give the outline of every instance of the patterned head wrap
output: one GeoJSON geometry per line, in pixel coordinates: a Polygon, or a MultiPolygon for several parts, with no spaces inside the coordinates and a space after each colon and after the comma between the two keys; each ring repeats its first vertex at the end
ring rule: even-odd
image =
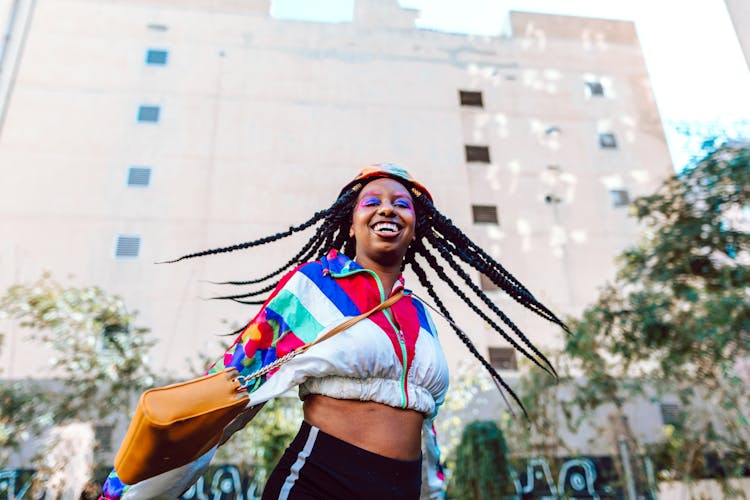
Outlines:
{"type": "Polygon", "coordinates": [[[420,183],[412,178],[412,176],[403,168],[390,163],[382,163],[369,166],[360,171],[358,175],[341,190],[341,194],[358,184],[365,184],[370,181],[380,178],[390,178],[399,181],[408,188],[415,190],[423,194],[432,201],[434,200],[428,190],[420,183]]]}

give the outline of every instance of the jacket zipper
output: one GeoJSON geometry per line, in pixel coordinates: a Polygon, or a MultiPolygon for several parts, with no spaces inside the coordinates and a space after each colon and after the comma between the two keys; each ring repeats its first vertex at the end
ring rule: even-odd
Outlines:
{"type": "MultiPolygon", "coordinates": [[[[400,382],[402,401],[401,407],[406,408],[408,403],[407,380],[407,355],[405,341],[402,330],[395,324],[395,320],[391,316],[390,311],[386,309],[382,311],[389,323],[396,333],[401,351],[401,356],[402,372],[400,382]]],[[[366,272],[374,278],[378,288],[381,303],[386,300],[385,293],[379,278],[375,272],[371,270],[362,268],[349,271],[341,274],[331,273],[332,277],[342,277],[361,272],[366,272]]]]}

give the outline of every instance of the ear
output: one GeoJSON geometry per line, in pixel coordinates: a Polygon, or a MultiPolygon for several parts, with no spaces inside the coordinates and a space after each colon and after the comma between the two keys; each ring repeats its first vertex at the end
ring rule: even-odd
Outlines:
{"type": "Polygon", "coordinates": [[[354,236],[354,233],[353,226],[350,226],[349,231],[349,236],[350,238],[354,236]]]}

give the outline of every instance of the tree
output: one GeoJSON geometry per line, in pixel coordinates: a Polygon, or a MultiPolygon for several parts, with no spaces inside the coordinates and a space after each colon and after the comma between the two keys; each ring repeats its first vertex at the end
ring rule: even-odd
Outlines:
{"type": "Polygon", "coordinates": [[[33,285],[18,285],[10,287],[0,298],[0,319],[7,319],[26,330],[30,339],[40,344],[40,356],[52,353],[47,366],[40,365],[39,369],[49,374],[42,383],[37,379],[14,382],[0,389],[0,447],[11,448],[43,428],[76,420],[100,420],[118,412],[129,413],[131,397],[153,384],[154,377],[147,360],[147,352],[154,342],[148,337],[148,329],[134,326],[136,312],[129,312],[119,297],[108,294],[98,287],[64,287],[46,274],[33,285]]]}
{"type": "Polygon", "coordinates": [[[704,467],[709,455],[717,475],[740,475],[750,464],[749,390],[738,369],[750,356],[750,146],[736,143],[722,145],[665,182],[655,194],[636,199],[632,209],[645,230],[639,243],[619,256],[617,277],[601,291],[597,301],[584,311],[581,318],[568,322],[573,333],[568,337],[564,352],[587,380],[576,388],[575,403],[586,413],[609,402],[621,415],[624,403],[640,395],[660,400],[667,393],[678,397],[684,411],[661,450],[666,455],[662,471],[672,477],[687,478],[704,467]]]}
{"type": "Polygon", "coordinates": [[[463,500],[482,500],[499,499],[509,496],[514,496],[516,492],[511,473],[508,448],[502,432],[494,421],[473,421],[465,427],[459,444],[456,450],[456,466],[451,476],[448,492],[448,497],[463,500]]]}

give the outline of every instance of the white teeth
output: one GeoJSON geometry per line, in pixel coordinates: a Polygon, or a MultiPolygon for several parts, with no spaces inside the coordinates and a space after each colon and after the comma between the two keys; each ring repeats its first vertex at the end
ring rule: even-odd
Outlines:
{"type": "Polygon", "coordinates": [[[397,232],[398,231],[398,227],[396,224],[388,222],[378,222],[380,223],[375,224],[373,228],[376,231],[397,232]]]}

